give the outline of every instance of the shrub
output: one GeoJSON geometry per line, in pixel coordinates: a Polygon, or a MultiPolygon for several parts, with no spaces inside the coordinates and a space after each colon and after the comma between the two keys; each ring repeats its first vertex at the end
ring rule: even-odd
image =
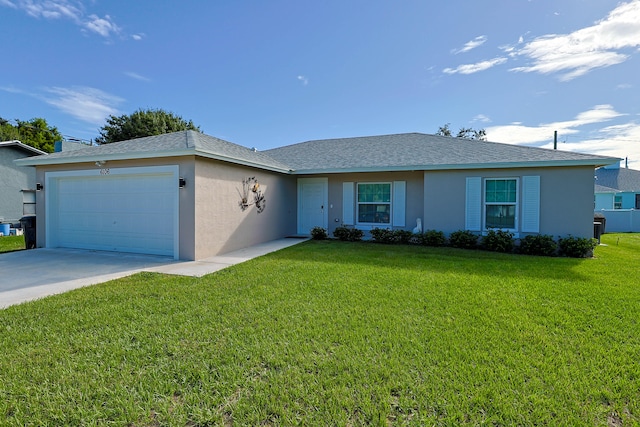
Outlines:
{"type": "Polygon", "coordinates": [[[413,231],[397,229],[399,230],[394,230],[393,235],[394,233],[394,241],[401,244],[407,244],[411,243],[412,238],[414,234],[413,235],[413,231]]]}
{"type": "Polygon", "coordinates": [[[323,240],[328,238],[327,230],[321,227],[316,226],[312,228],[311,232],[311,236],[313,240],[323,240]]]}
{"type": "Polygon", "coordinates": [[[519,252],[526,255],[547,256],[553,256],[557,253],[558,246],[553,237],[549,235],[529,235],[520,240],[519,252]]]}
{"type": "Polygon", "coordinates": [[[446,239],[445,234],[441,231],[432,230],[428,230],[422,233],[415,235],[415,239],[419,244],[427,246],[438,247],[446,245],[446,239]]]}
{"type": "Polygon", "coordinates": [[[372,238],[374,242],[379,243],[383,243],[388,244],[395,243],[396,239],[395,233],[390,229],[386,228],[385,229],[379,228],[373,228],[370,232],[372,238]]]}
{"type": "Polygon", "coordinates": [[[489,230],[486,235],[483,236],[481,240],[482,247],[486,250],[490,251],[507,253],[512,252],[514,246],[513,237],[513,233],[501,230],[489,230]]]}
{"type": "Polygon", "coordinates": [[[467,230],[459,230],[452,233],[449,237],[450,246],[455,248],[468,249],[473,249],[477,248],[477,244],[478,236],[472,232],[467,230]]]}
{"type": "Polygon", "coordinates": [[[362,230],[360,230],[353,228],[348,228],[344,226],[340,226],[335,229],[333,233],[334,237],[335,237],[342,241],[357,241],[361,240],[364,234],[362,230]]]}
{"type": "Polygon", "coordinates": [[[593,250],[598,245],[598,241],[593,238],[581,238],[570,236],[565,238],[560,238],[558,241],[559,252],[561,256],[577,258],[584,258],[593,256],[593,250]]]}

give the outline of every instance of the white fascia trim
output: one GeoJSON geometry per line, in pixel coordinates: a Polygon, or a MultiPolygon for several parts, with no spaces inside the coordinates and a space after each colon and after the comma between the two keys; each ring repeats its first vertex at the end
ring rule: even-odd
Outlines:
{"type": "Polygon", "coordinates": [[[10,141],[4,141],[0,142],[0,146],[15,146],[39,155],[45,155],[49,154],[36,148],[23,143],[17,140],[12,140],[10,141]]]}

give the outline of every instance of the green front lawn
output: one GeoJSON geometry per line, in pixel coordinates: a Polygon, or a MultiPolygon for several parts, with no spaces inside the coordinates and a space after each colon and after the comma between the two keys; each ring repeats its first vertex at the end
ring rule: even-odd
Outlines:
{"type": "Polygon", "coordinates": [[[276,425],[588,425],[640,425],[640,234],[605,235],[594,259],[543,258],[451,249],[318,241],[306,242],[199,279],[144,273],[0,311],[0,425],[129,425],[133,426],[276,425]]]}
{"type": "MultiPolygon", "coordinates": [[[[25,249],[25,243],[24,236],[0,236],[0,253],[13,251],[25,249]]],[[[1,278],[1,272],[0,275],[1,278]]]]}

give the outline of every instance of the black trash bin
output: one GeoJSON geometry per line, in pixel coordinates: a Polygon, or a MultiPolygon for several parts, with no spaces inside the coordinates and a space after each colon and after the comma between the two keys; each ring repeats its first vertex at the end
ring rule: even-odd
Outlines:
{"type": "Polygon", "coordinates": [[[25,239],[25,243],[26,249],[32,249],[36,248],[36,215],[31,215],[29,216],[25,216],[20,219],[20,221],[23,231],[25,239]]]}
{"type": "Polygon", "coordinates": [[[599,245],[601,242],[602,228],[602,223],[594,221],[594,238],[597,239],[599,245]]]}
{"type": "Polygon", "coordinates": [[[602,225],[601,230],[601,234],[605,234],[606,232],[606,218],[604,214],[600,213],[594,213],[594,222],[600,222],[602,225]]]}

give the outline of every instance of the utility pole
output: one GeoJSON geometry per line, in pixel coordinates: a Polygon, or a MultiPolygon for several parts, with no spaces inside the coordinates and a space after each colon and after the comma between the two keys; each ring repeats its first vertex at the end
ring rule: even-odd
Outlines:
{"type": "Polygon", "coordinates": [[[554,131],[554,150],[557,150],[557,131],[558,130],[554,131]]]}

